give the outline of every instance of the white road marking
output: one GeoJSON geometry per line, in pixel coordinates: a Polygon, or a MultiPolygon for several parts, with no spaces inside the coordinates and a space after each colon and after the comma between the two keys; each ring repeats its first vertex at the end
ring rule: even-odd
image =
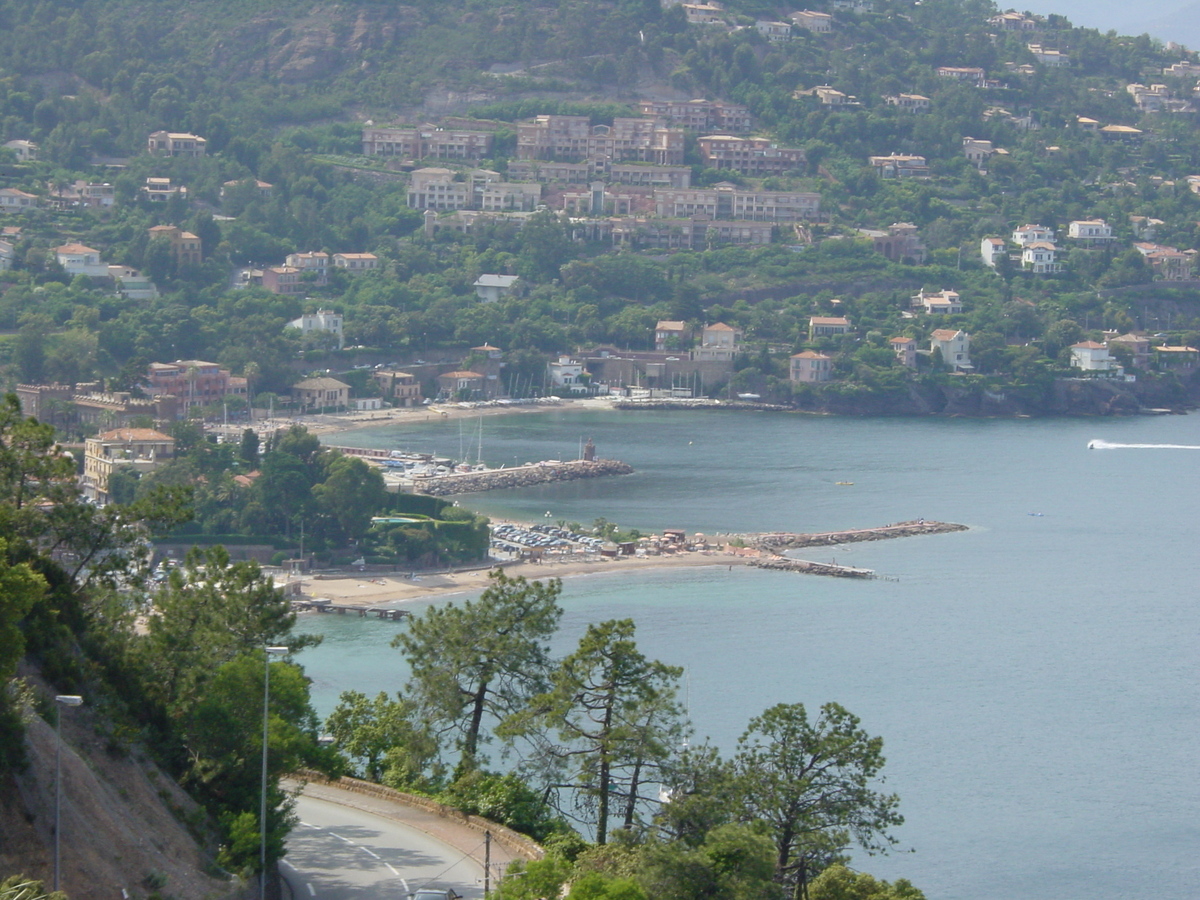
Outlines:
{"type": "Polygon", "coordinates": [[[401,877],[401,881],[403,886],[403,891],[405,895],[409,894],[411,892],[407,880],[401,877]]]}
{"type": "MultiPolygon", "coordinates": [[[[387,867],[394,875],[399,876],[399,872],[389,863],[384,863],[387,867]]],[[[407,886],[404,891],[407,893],[407,886]]]]}
{"type": "Polygon", "coordinates": [[[309,892],[310,896],[316,896],[316,893],[312,883],[307,883],[306,881],[306,886],[309,892]]]}
{"type": "Polygon", "coordinates": [[[348,844],[353,844],[354,842],[349,839],[335,833],[329,832],[331,836],[340,840],[348,844]]]}
{"type": "Polygon", "coordinates": [[[363,847],[363,851],[372,857],[378,860],[380,857],[370,849],[363,847]]]}

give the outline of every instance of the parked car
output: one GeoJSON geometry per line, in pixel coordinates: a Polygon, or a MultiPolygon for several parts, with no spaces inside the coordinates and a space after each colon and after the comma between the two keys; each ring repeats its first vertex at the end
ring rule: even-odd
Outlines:
{"type": "Polygon", "coordinates": [[[436,889],[424,888],[408,895],[409,900],[461,900],[461,895],[450,888],[440,889],[436,889]]]}

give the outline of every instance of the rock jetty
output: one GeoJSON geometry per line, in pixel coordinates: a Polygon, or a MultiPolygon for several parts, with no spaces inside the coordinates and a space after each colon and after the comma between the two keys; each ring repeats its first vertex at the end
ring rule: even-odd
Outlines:
{"type": "Polygon", "coordinates": [[[652,399],[626,399],[614,400],[611,405],[614,410],[694,410],[698,409],[721,410],[787,411],[793,408],[785,405],[749,401],[696,398],[656,398],[652,399]]]}
{"type": "Polygon", "coordinates": [[[747,542],[758,549],[778,554],[784,550],[883,540],[931,534],[941,534],[968,530],[966,525],[933,521],[917,520],[898,523],[875,528],[821,533],[798,534],[794,533],[767,533],[747,536],[747,542]]]}
{"type": "Polygon", "coordinates": [[[528,466],[469,473],[431,476],[413,479],[412,492],[434,496],[442,496],[530,486],[539,484],[608,476],[631,474],[634,470],[629,464],[614,460],[578,460],[555,463],[544,463],[528,466]]]}
{"type": "Polygon", "coordinates": [[[782,557],[771,557],[751,560],[747,565],[763,569],[838,577],[872,579],[877,576],[873,570],[850,567],[782,557]]]}

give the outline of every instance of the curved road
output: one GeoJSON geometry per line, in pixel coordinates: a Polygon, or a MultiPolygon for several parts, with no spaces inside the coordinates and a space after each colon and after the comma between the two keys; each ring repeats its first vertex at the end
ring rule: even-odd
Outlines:
{"type": "MultiPolygon", "coordinates": [[[[485,840],[476,832],[455,836],[458,848],[390,815],[387,810],[373,811],[360,808],[360,797],[348,793],[347,803],[336,802],[338,790],[331,799],[317,798],[311,785],[295,802],[300,823],[289,836],[287,856],[280,866],[296,900],[401,900],[419,888],[452,888],[469,900],[484,896],[484,867],[468,854],[482,858],[485,840]],[[478,847],[468,846],[464,840],[478,842],[478,847]]],[[[497,874],[496,864],[508,860],[508,853],[500,857],[493,843],[493,881],[497,874]]],[[[323,788],[319,793],[328,794],[332,788],[323,788]]]]}

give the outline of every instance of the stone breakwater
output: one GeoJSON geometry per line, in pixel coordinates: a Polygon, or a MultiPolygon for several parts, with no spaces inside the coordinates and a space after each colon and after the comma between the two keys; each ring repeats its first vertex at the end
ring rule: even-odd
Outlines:
{"type": "Polygon", "coordinates": [[[775,404],[747,401],[738,401],[698,398],[657,398],[653,399],[625,399],[612,401],[612,409],[623,410],[683,410],[692,409],[779,411],[789,411],[792,407],[775,404]]]}
{"type": "Polygon", "coordinates": [[[790,533],[771,533],[746,536],[747,542],[758,549],[779,554],[784,550],[883,540],[932,534],[941,534],[968,530],[966,525],[933,521],[915,520],[875,528],[821,533],[798,534],[790,533]]]}
{"type": "Polygon", "coordinates": [[[444,475],[413,479],[413,492],[434,496],[442,496],[530,486],[539,484],[608,476],[630,474],[634,471],[632,467],[620,461],[599,459],[590,461],[580,460],[471,473],[444,475]]]}
{"type": "Polygon", "coordinates": [[[796,572],[800,573],[838,577],[872,579],[876,577],[875,572],[871,570],[781,557],[772,557],[752,560],[747,565],[761,569],[796,572]]]}

